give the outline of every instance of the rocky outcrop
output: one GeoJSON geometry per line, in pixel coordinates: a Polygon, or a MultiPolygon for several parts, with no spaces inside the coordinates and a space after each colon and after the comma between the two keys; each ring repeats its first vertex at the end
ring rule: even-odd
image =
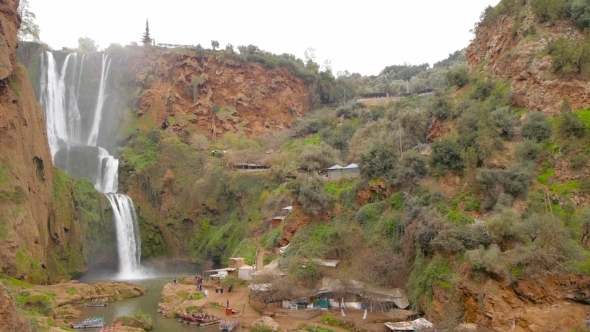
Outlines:
{"type": "Polygon", "coordinates": [[[87,230],[102,228],[102,232],[108,233],[108,227],[99,226],[104,219],[99,196],[90,184],[72,181],[62,172],[54,170],[47,139],[43,112],[37,101],[25,69],[15,57],[15,50],[18,44],[17,35],[20,19],[17,13],[18,1],[8,0],[0,2],[0,92],[0,176],[0,269],[2,273],[36,283],[50,283],[84,273],[89,265],[88,252],[93,250],[86,240],[87,230]]]}
{"type": "Polygon", "coordinates": [[[12,332],[13,331],[19,331],[26,332],[33,331],[29,325],[26,319],[20,312],[16,306],[12,297],[8,292],[4,284],[0,283],[0,331],[12,332]]]}
{"type": "Polygon", "coordinates": [[[476,30],[475,38],[468,47],[466,54],[470,68],[479,67],[483,70],[490,71],[495,77],[511,81],[511,98],[514,105],[531,110],[553,113],[559,110],[563,97],[568,97],[574,109],[581,109],[590,105],[590,83],[579,78],[566,79],[553,74],[551,70],[551,56],[542,54],[550,41],[560,38],[573,39],[583,39],[582,33],[568,22],[563,21],[551,26],[536,24],[533,13],[527,8],[521,13],[527,15],[515,33],[513,28],[516,24],[514,16],[505,16],[493,22],[479,25],[476,30]],[[538,33],[526,35],[534,28],[538,33]]]}
{"type": "Polygon", "coordinates": [[[244,132],[247,136],[256,137],[290,126],[293,119],[307,114],[311,108],[311,94],[305,82],[292,74],[286,69],[280,67],[269,69],[258,63],[247,61],[237,61],[223,52],[216,55],[204,55],[197,52],[189,53],[179,51],[149,48],[143,49],[130,70],[135,85],[139,86],[142,92],[135,102],[135,110],[138,116],[150,119],[145,122],[163,129],[170,128],[177,132],[189,128],[195,128],[209,135],[212,139],[226,132],[244,132]]]}
{"type": "MultiPolygon", "coordinates": [[[[464,320],[469,323],[475,323],[480,327],[491,328],[496,331],[560,331],[571,330],[586,326],[587,315],[590,309],[586,303],[590,296],[590,278],[576,275],[566,275],[568,276],[548,277],[536,279],[518,280],[511,283],[501,282],[491,279],[487,279],[481,283],[464,280],[458,284],[457,290],[462,299],[465,314],[464,320]]],[[[439,304],[431,316],[441,319],[448,315],[449,306],[443,305],[445,296],[437,296],[434,302],[439,304]]],[[[453,305],[454,297],[448,297],[449,305],[453,305]]]]}

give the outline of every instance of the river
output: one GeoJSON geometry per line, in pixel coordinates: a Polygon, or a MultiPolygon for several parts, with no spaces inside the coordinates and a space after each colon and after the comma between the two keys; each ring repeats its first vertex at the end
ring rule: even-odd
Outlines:
{"type": "MultiPolygon", "coordinates": [[[[157,312],[158,303],[160,298],[160,293],[163,287],[167,283],[172,282],[174,278],[178,278],[182,275],[195,275],[195,272],[185,272],[183,273],[176,272],[172,273],[154,273],[144,278],[136,280],[125,280],[142,286],[147,288],[147,292],[142,296],[111,302],[105,307],[81,307],[78,309],[82,311],[82,316],[75,321],[82,321],[85,317],[104,316],[106,323],[110,325],[117,317],[131,314],[139,310],[150,315],[152,319],[155,332],[183,331],[190,330],[204,332],[214,332],[218,331],[218,325],[214,325],[209,327],[196,327],[180,323],[176,318],[167,318],[157,312]]],[[[117,281],[114,276],[90,274],[87,274],[79,280],[82,282],[90,284],[95,281],[117,281]]]]}

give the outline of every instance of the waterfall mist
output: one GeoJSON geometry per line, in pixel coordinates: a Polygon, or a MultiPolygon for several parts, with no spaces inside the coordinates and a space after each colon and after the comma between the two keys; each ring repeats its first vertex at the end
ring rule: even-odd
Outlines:
{"type": "Polygon", "coordinates": [[[92,63],[87,56],[74,53],[67,53],[60,68],[53,53],[47,51],[41,54],[39,99],[46,116],[48,138],[54,165],[65,170],[72,177],[85,177],[92,181],[96,189],[106,195],[111,205],[116,232],[120,279],[135,279],[139,278],[140,256],[140,242],[137,217],[132,200],[128,196],[118,193],[118,169],[119,161],[108,151],[116,148],[116,136],[113,131],[120,118],[122,109],[117,92],[111,85],[112,59],[106,54],[101,54],[100,68],[92,68],[92,63]]]}

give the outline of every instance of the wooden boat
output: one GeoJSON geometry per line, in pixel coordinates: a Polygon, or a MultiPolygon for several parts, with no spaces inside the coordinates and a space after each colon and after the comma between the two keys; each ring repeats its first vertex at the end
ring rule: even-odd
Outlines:
{"type": "Polygon", "coordinates": [[[207,326],[219,323],[221,319],[219,317],[205,313],[201,314],[189,313],[184,313],[178,312],[177,314],[179,317],[179,321],[190,325],[203,326],[207,326]]]}
{"type": "Polygon", "coordinates": [[[95,328],[103,328],[105,324],[104,321],[104,317],[91,317],[93,318],[88,318],[83,321],[79,323],[72,323],[72,328],[76,329],[95,328]]]}
{"type": "Polygon", "coordinates": [[[237,327],[239,323],[237,320],[222,320],[220,323],[219,330],[222,331],[231,331],[237,327]]]}
{"type": "Polygon", "coordinates": [[[86,303],[85,306],[88,307],[105,307],[109,304],[108,303],[92,302],[88,303],[86,303]]]}

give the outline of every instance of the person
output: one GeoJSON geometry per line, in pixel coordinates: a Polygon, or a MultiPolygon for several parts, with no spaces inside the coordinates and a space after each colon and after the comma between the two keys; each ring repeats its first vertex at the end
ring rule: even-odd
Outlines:
{"type": "Polygon", "coordinates": [[[232,291],[233,285],[230,285],[228,288],[228,292],[231,292],[232,291]]]}
{"type": "Polygon", "coordinates": [[[173,284],[176,285],[177,285],[177,281],[176,277],[173,281],[173,284]]]}
{"type": "Polygon", "coordinates": [[[226,304],[227,304],[227,308],[231,308],[229,306],[229,299],[227,299],[226,304]]]}

